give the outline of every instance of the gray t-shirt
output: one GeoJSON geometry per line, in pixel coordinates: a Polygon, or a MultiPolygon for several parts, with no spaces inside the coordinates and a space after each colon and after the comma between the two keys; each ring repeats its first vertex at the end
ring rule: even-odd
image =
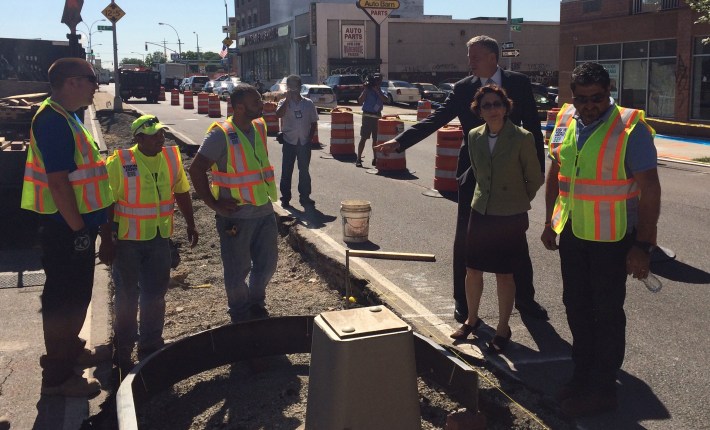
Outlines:
{"type": "MultiPolygon", "coordinates": [[[[227,148],[223,131],[216,127],[207,133],[198,151],[198,153],[215,163],[220,171],[226,171],[227,161],[227,148]]],[[[233,212],[230,218],[259,218],[274,212],[270,199],[266,204],[260,206],[256,206],[248,204],[242,205],[238,211],[233,212]]],[[[248,144],[254,147],[255,143],[255,132],[252,127],[248,133],[243,133],[249,142],[242,142],[242,144],[248,144]]],[[[224,188],[219,188],[219,198],[232,198],[230,192],[224,188]]]]}
{"type": "MultiPolygon", "coordinates": [[[[303,145],[310,144],[308,138],[312,123],[318,122],[318,115],[317,110],[311,99],[303,98],[298,102],[288,102],[287,111],[281,119],[282,129],[286,143],[294,145],[298,144],[303,145]]],[[[281,107],[286,101],[285,97],[279,103],[277,109],[281,107]]]]}

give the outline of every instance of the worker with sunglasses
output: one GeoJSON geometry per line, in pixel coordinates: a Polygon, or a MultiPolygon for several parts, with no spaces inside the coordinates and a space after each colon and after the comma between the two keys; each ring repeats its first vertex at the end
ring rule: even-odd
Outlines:
{"type": "Polygon", "coordinates": [[[46,354],[39,359],[42,370],[41,394],[74,397],[85,397],[99,394],[101,387],[99,381],[94,378],[85,378],[75,372],[74,367],[93,367],[105,359],[110,359],[110,349],[86,349],[86,341],[79,337],[91,299],[94,279],[95,255],[95,241],[100,226],[108,221],[106,207],[112,203],[106,168],[96,143],[77,115],[78,111],[92,104],[97,82],[92,66],[81,58],[61,58],[49,67],[48,75],[52,93],[42,104],[33,118],[21,200],[22,208],[39,213],[42,262],[46,278],[41,300],[41,307],[46,354]]]}
{"type": "Polygon", "coordinates": [[[132,122],[131,129],[135,145],[126,149],[118,149],[106,160],[114,204],[109,209],[110,226],[102,227],[99,257],[105,264],[110,264],[114,286],[114,333],[115,359],[121,371],[128,371],[132,366],[132,353],[137,341],[139,359],[146,357],[164,345],[163,330],[165,315],[165,297],[170,279],[171,253],[169,242],[173,232],[174,204],[176,203],[186,223],[186,235],[191,247],[197,246],[198,232],[195,225],[189,184],[177,146],[165,146],[165,126],[153,115],[143,115],[132,122]],[[140,309],[140,323],[136,323],[138,309],[140,309]]]}
{"type": "Polygon", "coordinates": [[[627,273],[638,279],[647,278],[649,271],[650,253],[655,246],[661,194],[653,129],[646,123],[644,111],[618,106],[610,96],[610,77],[603,65],[589,62],[579,65],[572,71],[571,80],[573,103],[561,106],[549,145],[549,157],[553,160],[548,173],[545,194],[546,210],[545,227],[540,239],[548,250],[559,250],[563,285],[563,301],[573,339],[572,354],[574,369],[571,377],[557,395],[562,412],[572,418],[612,411],[617,408],[616,377],[624,359],[626,319],[624,309],[627,273]]]}

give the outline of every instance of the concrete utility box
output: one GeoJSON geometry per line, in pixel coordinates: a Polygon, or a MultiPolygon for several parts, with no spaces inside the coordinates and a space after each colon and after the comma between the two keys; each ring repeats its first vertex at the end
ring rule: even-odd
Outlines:
{"type": "Polygon", "coordinates": [[[421,428],[412,328],[384,306],[372,307],[322,313],[315,318],[314,324],[305,430],[409,430],[421,428]]]}

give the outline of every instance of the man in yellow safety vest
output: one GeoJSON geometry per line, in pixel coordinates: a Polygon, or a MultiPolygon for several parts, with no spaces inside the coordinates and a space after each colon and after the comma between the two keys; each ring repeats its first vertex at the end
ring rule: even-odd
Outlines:
{"type": "Polygon", "coordinates": [[[235,114],[224,122],[212,124],[190,167],[189,172],[196,192],[206,205],[216,212],[216,226],[220,241],[229,316],[233,322],[269,317],[265,305],[265,289],[275,271],[278,258],[277,241],[277,225],[272,203],[278,199],[274,176],[274,169],[269,160],[266,137],[266,125],[262,117],[263,105],[259,92],[249,84],[238,84],[229,98],[235,114]],[[212,183],[207,178],[207,171],[211,171],[212,183]]]}
{"type": "Polygon", "coordinates": [[[650,254],[656,242],[656,228],[659,215],[661,190],[657,170],[657,157],[653,141],[654,131],[645,121],[643,111],[619,107],[610,97],[610,78],[603,66],[596,63],[584,63],[575,68],[572,74],[573,105],[562,105],[549,145],[549,156],[552,160],[546,183],[546,218],[541,240],[548,250],[559,249],[563,284],[563,301],[573,339],[572,354],[574,369],[571,379],[563,386],[558,395],[562,412],[571,417],[585,416],[613,410],[617,407],[616,378],[624,358],[626,317],[623,308],[625,299],[627,273],[638,279],[647,278],[649,271],[650,254]],[[559,234],[559,247],[555,241],[559,234]]]}
{"type": "Polygon", "coordinates": [[[132,366],[132,352],[137,340],[139,359],[145,357],[164,345],[163,330],[165,315],[165,297],[170,279],[171,253],[169,242],[173,229],[174,202],[178,206],[187,224],[187,237],[192,248],[198,243],[198,232],[195,227],[190,189],[177,146],[164,146],[165,138],[164,127],[154,115],[143,115],[132,123],[131,128],[136,144],[128,149],[118,149],[108,158],[107,163],[114,205],[109,208],[110,226],[101,229],[101,243],[98,255],[102,261],[112,265],[112,275],[114,283],[114,342],[116,349],[116,360],[122,371],[132,366]],[[140,325],[135,321],[140,307],[140,325]]]}
{"type": "Polygon", "coordinates": [[[22,193],[21,208],[40,213],[42,261],[46,279],[41,299],[44,338],[46,353],[40,359],[42,370],[42,394],[81,397],[96,395],[101,389],[99,381],[94,378],[84,378],[74,372],[74,366],[93,367],[104,358],[96,350],[85,348],[86,341],[79,337],[91,299],[94,279],[95,255],[95,241],[99,227],[107,221],[106,207],[111,203],[108,179],[105,164],[91,135],[78,118],[76,112],[92,103],[94,93],[99,88],[92,66],[84,60],[75,58],[63,58],[54,62],[48,72],[52,95],[42,103],[33,119],[22,193]]]}

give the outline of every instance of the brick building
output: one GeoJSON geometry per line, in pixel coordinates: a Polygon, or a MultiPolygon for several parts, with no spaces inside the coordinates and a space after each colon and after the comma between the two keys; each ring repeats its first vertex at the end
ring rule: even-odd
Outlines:
{"type": "Polygon", "coordinates": [[[704,45],[701,40],[710,36],[710,25],[693,24],[698,17],[683,0],[561,0],[560,21],[560,46],[559,57],[560,103],[571,101],[570,78],[571,72],[576,65],[585,61],[596,61],[605,65],[612,78],[612,95],[621,105],[645,110],[648,116],[668,120],[695,123],[710,122],[710,44],[704,45]]]}

